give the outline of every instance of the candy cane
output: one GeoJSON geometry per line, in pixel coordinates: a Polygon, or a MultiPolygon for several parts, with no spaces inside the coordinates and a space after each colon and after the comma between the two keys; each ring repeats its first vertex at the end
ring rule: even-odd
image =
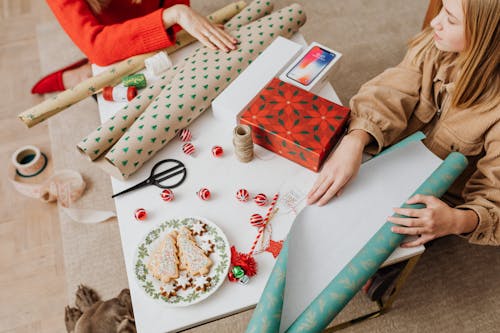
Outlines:
{"type": "Polygon", "coordinates": [[[267,224],[277,210],[278,209],[274,210],[274,208],[277,202],[280,193],[276,193],[273,199],[265,217],[263,224],[259,229],[257,236],[253,243],[249,253],[250,256],[253,255],[256,246],[258,241],[260,238],[267,224]]]}

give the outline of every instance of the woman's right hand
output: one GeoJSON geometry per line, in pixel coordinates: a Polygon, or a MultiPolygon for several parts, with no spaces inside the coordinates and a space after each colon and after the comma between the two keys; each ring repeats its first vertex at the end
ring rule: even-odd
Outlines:
{"type": "Polygon", "coordinates": [[[223,29],[223,25],[215,24],[211,23],[208,19],[198,13],[186,5],[174,5],[173,7],[167,8],[163,11],[163,20],[166,28],[178,23],[184,30],[197,39],[205,45],[215,50],[219,49],[228,52],[235,49],[238,41],[223,29]]]}
{"type": "Polygon", "coordinates": [[[371,138],[370,134],[362,130],[354,130],[344,137],[334,152],[324,165],[315,183],[308,194],[306,203],[311,204],[317,202],[318,206],[324,205],[336,195],[339,195],[348,182],[352,180],[357,175],[362,161],[363,151],[366,145],[370,142],[371,138]]]}

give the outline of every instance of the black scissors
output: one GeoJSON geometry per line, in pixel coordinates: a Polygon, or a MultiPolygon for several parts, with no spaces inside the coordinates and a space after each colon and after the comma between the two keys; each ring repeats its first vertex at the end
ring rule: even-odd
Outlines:
{"type": "Polygon", "coordinates": [[[177,187],[183,183],[187,175],[187,170],[182,162],[174,159],[166,159],[160,161],[153,166],[150,176],[145,180],[133,186],[113,195],[112,194],[112,198],[148,185],[154,185],[160,188],[167,189],[171,189],[177,187]],[[165,170],[155,174],[156,169],[162,165],[168,163],[173,163],[173,165],[165,170]],[[174,177],[181,174],[183,175],[176,181],[172,184],[166,184],[165,181],[174,177]]]}

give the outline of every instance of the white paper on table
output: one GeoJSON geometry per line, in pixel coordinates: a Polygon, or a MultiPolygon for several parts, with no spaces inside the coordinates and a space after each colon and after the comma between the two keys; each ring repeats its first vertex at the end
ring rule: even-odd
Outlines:
{"type": "Polygon", "coordinates": [[[363,164],[355,180],[346,187],[343,194],[322,207],[310,206],[303,210],[295,220],[288,237],[288,261],[280,332],[285,331],[330,282],[351,260],[386,221],[387,217],[393,214],[392,208],[401,206],[441,163],[442,161],[425,147],[422,142],[418,141],[371,160],[363,164]]]}

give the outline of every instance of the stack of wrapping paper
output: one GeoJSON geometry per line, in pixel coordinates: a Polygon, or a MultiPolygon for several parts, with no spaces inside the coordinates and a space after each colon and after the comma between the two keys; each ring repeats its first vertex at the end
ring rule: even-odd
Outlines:
{"type": "MultiPolygon", "coordinates": [[[[323,207],[310,206],[304,209],[296,218],[247,329],[247,333],[253,332],[266,333],[289,332],[322,332],[380,266],[400,244],[405,236],[391,232],[392,223],[383,221],[392,207],[405,201],[410,193],[440,197],[466,167],[467,159],[459,153],[452,153],[443,161],[434,156],[419,140],[424,136],[420,133],[399,144],[384,156],[378,157],[364,164],[355,180],[342,195],[323,207]],[[381,222],[376,218],[379,211],[383,211],[381,222]],[[402,183],[412,184],[413,188],[398,185],[402,183]]],[[[422,205],[411,205],[405,204],[401,207],[422,208],[422,205]]]]}
{"type": "MultiPolygon", "coordinates": [[[[155,52],[135,56],[111,66],[104,72],[96,76],[86,80],[74,87],[66,90],[51,98],[17,115],[29,128],[52,116],[87,97],[96,93],[106,86],[112,86],[120,82],[123,76],[136,72],[144,68],[144,60],[155,55],[155,52]]],[[[240,12],[245,5],[244,0],[230,4],[208,16],[209,20],[215,23],[224,23],[240,12]]],[[[180,31],[176,37],[176,44],[164,50],[167,53],[171,53],[195,41],[194,38],[184,31],[180,31]]]]}
{"type": "Polygon", "coordinates": [[[228,53],[203,47],[198,48],[180,64],[168,71],[161,80],[147,88],[123,109],[79,143],[78,148],[92,160],[104,158],[112,172],[106,169],[112,176],[121,175],[122,180],[135,172],[158,151],[172,139],[179,130],[187,126],[203,112],[209,108],[212,101],[278,36],[290,37],[306,22],[305,14],[301,6],[294,4],[268,15],[272,8],[271,2],[258,0],[253,2],[238,15],[226,24],[226,29],[237,28],[232,33],[240,42],[238,49],[228,53]]]}

